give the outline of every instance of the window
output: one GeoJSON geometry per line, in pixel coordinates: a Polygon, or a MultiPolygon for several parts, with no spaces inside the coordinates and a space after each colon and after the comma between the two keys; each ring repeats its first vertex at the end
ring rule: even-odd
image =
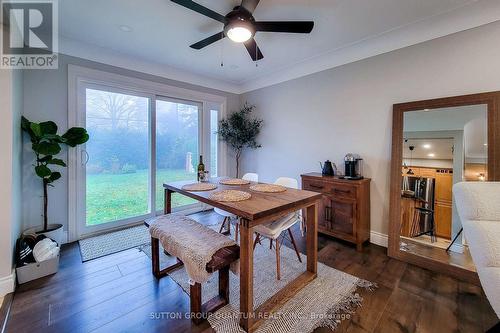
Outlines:
{"type": "MultiPolygon", "coordinates": [[[[181,180],[196,180],[197,176],[196,172],[199,161],[199,150],[200,142],[198,134],[199,132],[199,114],[202,107],[201,104],[188,104],[188,102],[178,102],[166,99],[162,99],[156,101],[156,210],[163,210],[164,206],[163,193],[163,183],[181,180]]],[[[174,208],[196,203],[196,201],[181,195],[174,194],[172,198],[172,207],[174,208]]]]}
{"type": "Polygon", "coordinates": [[[148,179],[149,171],[149,123],[148,119],[149,109],[149,98],[94,89],[86,89],[86,126],[91,139],[86,145],[86,151],[88,158],[86,164],[86,225],[95,225],[137,216],[141,216],[149,213],[149,191],[150,185],[148,179]]]}
{"type": "Polygon", "coordinates": [[[210,157],[211,177],[218,177],[218,148],[219,142],[218,135],[217,130],[218,132],[219,110],[210,110],[210,157]]]}
{"type": "MultiPolygon", "coordinates": [[[[225,163],[220,161],[220,145],[216,134],[218,122],[225,99],[214,95],[205,94],[146,81],[69,65],[69,97],[70,113],[69,126],[85,126],[91,138],[86,144],[69,151],[70,189],[70,205],[69,240],[75,240],[87,235],[107,229],[117,228],[132,223],[137,223],[162,212],[164,204],[164,183],[181,180],[196,180],[196,171],[200,155],[204,156],[204,162],[212,176],[218,175],[225,163]]],[[[173,210],[191,209],[196,211],[202,208],[201,204],[186,197],[173,194],[173,210]]]]}

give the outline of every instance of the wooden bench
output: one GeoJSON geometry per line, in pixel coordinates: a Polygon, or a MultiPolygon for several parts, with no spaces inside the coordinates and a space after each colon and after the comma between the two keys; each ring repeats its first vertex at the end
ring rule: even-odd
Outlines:
{"type": "MultiPolygon", "coordinates": [[[[229,270],[230,264],[239,259],[240,255],[240,249],[238,245],[226,247],[219,250],[213,255],[211,260],[206,264],[206,270],[210,273],[219,272],[219,294],[202,305],[201,283],[196,283],[190,286],[190,304],[191,318],[194,323],[198,324],[203,321],[207,314],[212,313],[229,303],[229,270]]],[[[178,268],[183,265],[182,261],[177,258],[177,262],[165,268],[160,269],[160,252],[159,239],[151,237],[152,265],[152,272],[155,277],[159,279],[165,276],[170,272],[178,268]]],[[[144,224],[148,227],[157,220],[155,218],[144,221],[144,224]]]]}

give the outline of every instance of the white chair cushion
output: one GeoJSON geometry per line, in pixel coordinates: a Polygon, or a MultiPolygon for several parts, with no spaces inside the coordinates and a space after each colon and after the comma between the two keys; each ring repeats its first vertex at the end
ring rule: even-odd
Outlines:
{"type": "MultiPolygon", "coordinates": [[[[254,229],[254,231],[268,238],[274,239],[278,238],[281,233],[286,230],[292,226],[296,223],[301,221],[302,211],[298,211],[289,214],[269,224],[256,226],[254,229]]],[[[273,183],[275,184],[290,188],[297,189],[298,187],[298,181],[293,178],[284,177],[280,177],[273,183]]]]}
{"type": "Polygon", "coordinates": [[[271,223],[254,227],[254,231],[268,238],[275,239],[280,235],[282,231],[286,230],[292,226],[296,223],[300,221],[299,216],[296,212],[287,215],[271,223]]]}
{"type": "Polygon", "coordinates": [[[237,216],[233,214],[225,211],[221,209],[214,207],[214,211],[218,214],[222,216],[234,218],[237,216]]]}

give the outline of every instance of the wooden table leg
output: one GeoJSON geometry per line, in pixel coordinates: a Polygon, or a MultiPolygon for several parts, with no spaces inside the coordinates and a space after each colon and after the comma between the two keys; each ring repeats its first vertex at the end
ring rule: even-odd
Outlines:
{"type": "Polygon", "coordinates": [[[317,274],[317,237],[318,215],[317,208],[318,210],[318,201],[313,205],[307,207],[306,216],[306,226],[307,230],[306,235],[306,244],[307,266],[307,271],[317,274]]]}
{"type": "Polygon", "coordinates": [[[159,240],[156,238],[151,237],[151,251],[152,267],[152,271],[153,275],[157,278],[160,278],[160,265],[159,260],[160,262],[159,255],[159,240]]]}
{"type": "Polygon", "coordinates": [[[170,190],[169,189],[165,189],[164,192],[164,214],[169,214],[171,213],[171,209],[172,193],[174,193],[170,190]]]}
{"type": "Polygon", "coordinates": [[[254,319],[253,298],[253,228],[249,228],[249,221],[242,218],[240,221],[240,229],[239,227],[240,235],[240,326],[247,332],[251,332],[254,319]]]}
{"type": "MultiPolygon", "coordinates": [[[[168,189],[165,189],[164,192],[164,215],[169,214],[171,213],[171,209],[172,191],[168,189]]],[[[165,250],[164,249],[164,254],[168,256],[171,255],[165,250]]]]}

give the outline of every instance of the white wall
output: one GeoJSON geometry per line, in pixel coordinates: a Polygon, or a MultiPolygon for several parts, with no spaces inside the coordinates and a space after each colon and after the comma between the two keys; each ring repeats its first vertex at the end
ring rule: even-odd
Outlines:
{"type": "MultiPolygon", "coordinates": [[[[58,125],[61,133],[68,129],[68,64],[76,65],[113,73],[203,92],[226,96],[229,111],[233,111],[239,108],[239,96],[237,95],[171,80],[125,69],[102,64],[61,54],[59,58],[59,70],[24,70],[24,90],[27,92],[24,97],[24,114],[30,121],[39,121],[54,120],[58,125]]],[[[23,211],[23,228],[25,229],[31,226],[38,226],[42,224],[42,201],[41,197],[42,191],[41,181],[34,173],[32,166],[34,157],[29,139],[25,137],[23,144],[23,191],[22,195],[23,201],[22,205],[23,211]]],[[[67,232],[68,206],[68,170],[63,170],[61,179],[56,182],[54,188],[49,188],[49,223],[62,223],[67,232]]],[[[67,161],[67,149],[61,154],[61,158],[67,161]]]]}
{"type": "Polygon", "coordinates": [[[15,249],[15,244],[22,231],[22,142],[21,117],[23,110],[24,101],[23,76],[23,71],[14,69],[12,79],[12,115],[13,113],[12,125],[13,130],[12,151],[12,214],[11,247],[14,252],[15,249]]]}
{"type": "Polygon", "coordinates": [[[22,106],[22,91],[21,87],[22,79],[22,73],[19,71],[14,71],[2,69],[0,73],[0,111],[2,115],[2,122],[0,122],[0,150],[2,154],[0,161],[0,270],[0,297],[14,290],[15,278],[13,274],[14,256],[14,252],[15,242],[20,232],[20,224],[21,182],[20,165],[21,161],[20,156],[20,117],[22,106]]]}
{"type": "Polygon", "coordinates": [[[372,178],[371,191],[371,229],[387,235],[389,222],[389,185],[392,119],[392,105],[396,103],[489,91],[500,90],[500,44],[497,39],[500,34],[500,21],[485,26],[416,45],[286,82],[247,93],[241,96],[241,103],[247,101],[257,106],[257,116],[264,118],[264,126],[259,141],[263,147],[255,151],[246,151],[243,166],[244,172],[257,171],[263,181],[271,181],[280,176],[290,176],[298,178],[301,173],[319,171],[318,161],[330,159],[340,165],[344,155],[349,152],[359,153],[364,159],[365,176],[372,178]]]}

